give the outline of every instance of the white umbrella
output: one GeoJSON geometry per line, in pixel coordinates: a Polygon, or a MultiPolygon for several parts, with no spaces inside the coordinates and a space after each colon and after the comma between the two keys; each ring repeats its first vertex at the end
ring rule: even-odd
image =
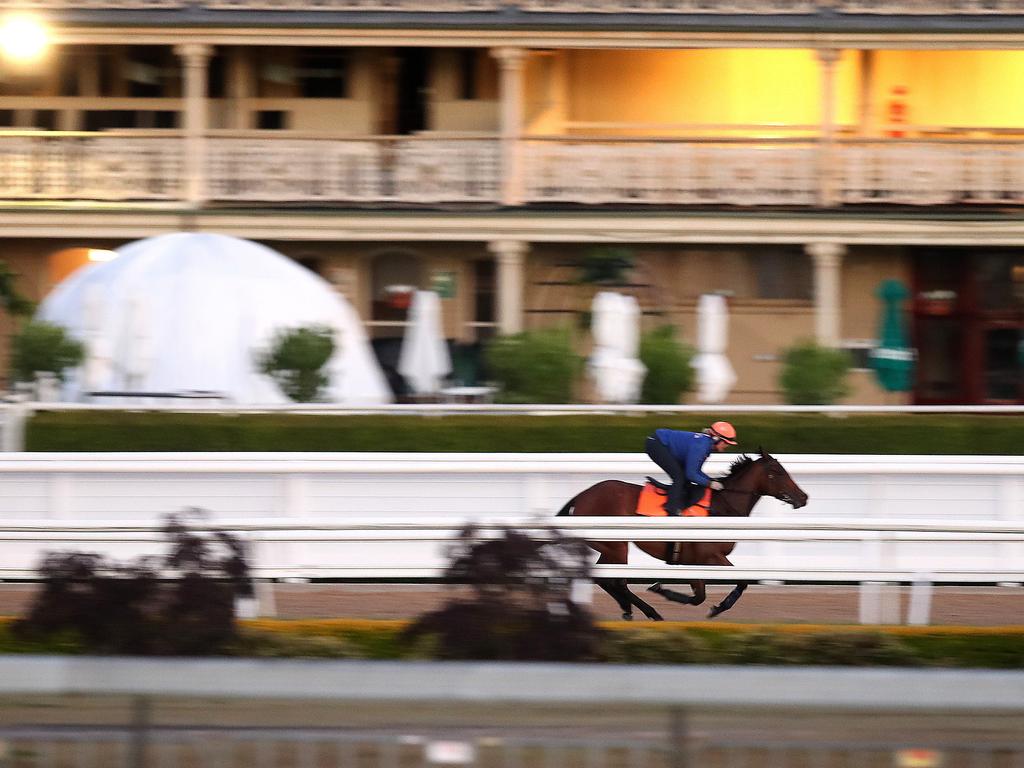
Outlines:
{"type": "Polygon", "coordinates": [[[399,356],[398,371],[417,395],[436,394],[441,388],[442,380],[452,369],[449,353],[442,331],[440,299],[433,291],[415,291],[409,313],[409,321],[405,331],[399,356]]]}
{"type": "Polygon", "coordinates": [[[128,391],[144,391],[151,370],[154,354],[154,347],[152,335],[153,320],[151,316],[150,305],[143,293],[135,293],[130,296],[127,316],[129,325],[125,330],[127,349],[125,360],[125,381],[128,391]]]}
{"type": "Polygon", "coordinates": [[[588,362],[588,371],[594,383],[598,398],[605,403],[632,403],[637,401],[646,369],[637,357],[639,338],[639,306],[634,298],[611,292],[599,292],[595,297],[592,305],[591,326],[595,345],[588,362]]]}
{"type": "Polygon", "coordinates": [[[701,295],[698,305],[698,353],[691,363],[697,372],[697,399],[704,403],[718,403],[723,401],[736,381],[734,369],[725,354],[728,336],[728,315],[726,302],[723,296],[712,294],[701,295]]]}

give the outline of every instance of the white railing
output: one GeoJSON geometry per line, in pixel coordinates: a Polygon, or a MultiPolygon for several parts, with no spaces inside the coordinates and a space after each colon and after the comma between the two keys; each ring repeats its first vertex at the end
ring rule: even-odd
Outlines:
{"type": "Polygon", "coordinates": [[[817,151],[813,145],[784,142],[750,142],[722,144],[676,141],[605,141],[574,139],[528,141],[522,148],[526,200],[533,202],[716,205],[812,205],[817,198],[819,184],[816,171],[817,151]]]}
{"type": "Polygon", "coordinates": [[[963,205],[967,204],[1018,205],[1024,202],[1024,143],[935,143],[907,141],[899,144],[879,142],[850,142],[840,147],[837,157],[841,190],[839,202],[855,204],[866,203],[932,205],[963,205]]]}
{"type": "Polygon", "coordinates": [[[617,665],[474,662],[386,662],[261,659],[121,659],[78,657],[0,656],[0,693],[7,697],[36,696],[137,696],[261,700],[275,699],[312,702],[421,702],[446,712],[450,706],[467,705],[478,711],[488,706],[512,705],[517,707],[563,705],[604,710],[621,705],[634,714],[637,707],[695,707],[701,712],[730,710],[835,712],[950,713],[1005,715],[1024,712],[1024,672],[1009,670],[924,670],[904,669],[786,668],[710,665],[617,665]]]}
{"type": "MultiPolygon", "coordinates": [[[[152,553],[150,532],[162,516],[196,506],[210,512],[220,526],[247,530],[256,543],[260,573],[308,578],[381,577],[424,578],[436,576],[446,559],[436,528],[451,533],[454,521],[487,524],[526,518],[541,526],[563,523],[553,513],[580,491],[603,478],[636,481],[657,469],[643,454],[135,454],[8,454],[0,465],[0,515],[10,535],[0,546],[0,559],[10,576],[32,572],[41,551],[89,541],[117,558],[152,553]],[[372,524],[349,541],[337,533],[370,516],[372,524]],[[401,542],[389,534],[401,530],[401,542]]],[[[739,542],[730,560],[738,567],[729,575],[757,580],[933,581],[994,582],[1023,580],[1024,546],[1024,457],[852,456],[778,456],[809,497],[807,508],[795,511],[775,499],[762,499],[750,521],[730,521],[729,539],[739,542]]],[[[600,522],[615,537],[665,536],[664,528],[683,523],[698,536],[707,521],[629,520],[600,522]]],[[[663,565],[636,550],[631,556],[631,578],[664,578],[663,565]]],[[[715,475],[728,469],[728,457],[713,456],[707,470],[715,475]]],[[[879,615],[870,602],[861,615],[879,615]]]]}
{"type": "Polygon", "coordinates": [[[210,140],[208,148],[209,197],[216,200],[243,201],[367,202],[372,201],[420,203],[460,202],[494,202],[498,200],[500,180],[498,142],[491,139],[376,138],[361,140],[329,140],[216,138],[210,140]]]}
{"type": "MultiPolygon", "coordinates": [[[[899,623],[901,611],[892,591],[883,591],[882,584],[912,583],[907,623],[929,623],[932,584],[1019,584],[1024,581],[1024,522],[982,521],[967,523],[910,520],[867,523],[843,522],[811,518],[798,521],[712,518],[546,518],[507,518],[476,523],[479,538],[493,537],[510,526],[542,540],[558,533],[591,541],[714,541],[810,543],[825,551],[828,544],[855,545],[859,553],[852,564],[828,567],[808,563],[788,554],[774,566],[593,565],[594,578],[624,578],[635,582],[707,580],[759,582],[860,583],[860,615],[862,623],[899,623]],[[940,554],[927,570],[902,563],[897,548],[901,544],[916,547],[927,544],[940,554]],[[993,548],[984,567],[961,567],[955,550],[967,544],[986,544],[993,548]]],[[[234,520],[220,527],[248,542],[250,571],[255,579],[441,581],[447,564],[445,549],[465,527],[467,519],[382,521],[378,518],[351,518],[339,523],[316,520],[234,520]]],[[[111,521],[84,523],[28,523],[0,525],[0,578],[23,580],[39,578],[34,566],[46,551],[93,551],[121,558],[155,553],[165,538],[157,524],[132,525],[111,521]]],[[[263,605],[262,613],[274,611],[270,605],[263,605]]],[[[577,599],[589,599],[576,588],[577,599]]],[[[209,525],[195,524],[196,531],[209,525]]]]}
{"type": "MultiPolygon", "coordinates": [[[[519,146],[524,202],[639,205],[815,205],[823,193],[823,150],[810,139],[746,140],[526,138],[519,146]]],[[[377,137],[342,139],[260,138],[218,136],[207,139],[204,192],[209,200],[326,203],[497,204],[501,196],[502,175],[499,139],[482,137],[377,137]]],[[[830,185],[839,204],[1024,205],[1024,142],[992,141],[843,140],[829,151],[830,185]]],[[[0,135],[0,197],[8,199],[146,201],[182,200],[185,140],[171,136],[109,133],[89,134],[51,132],[0,135]]]]}
{"type": "Polygon", "coordinates": [[[116,200],[181,200],[183,182],[182,141],[169,138],[111,134],[54,134],[0,135],[0,196],[8,199],[116,200]]]}

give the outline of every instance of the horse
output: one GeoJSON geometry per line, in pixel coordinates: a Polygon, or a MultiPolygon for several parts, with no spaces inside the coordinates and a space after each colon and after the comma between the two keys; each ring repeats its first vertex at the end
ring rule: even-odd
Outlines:
{"type": "MultiPolygon", "coordinates": [[[[759,448],[759,458],[742,455],[731,464],[728,474],[721,479],[723,490],[712,493],[709,514],[713,516],[747,517],[761,496],[771,496],[784,502],[796,509],[805,506],[808,497],[776,459],[759,448]]],[[[556,516],[630,516],[636,514],[637,505],[643,486],[616,480],[606,480],[597,483],[578,494],[565,504],[556,516]]],[[[642,551],[669,564],[731,566],[728,556],[735,547],[735,542],[679,542],[678,555],[670,561],[673,546],[671,542],[634,542],[642,551]]],[[[596,583],[620,605],[623,620],[633,620],[633,605],[650,619],[659,621],[664,619],[654,608],[631,592],[624,578],[614,579],[595,579],[596,583]]],[[[670,601],[699,606],[707,599],[704,580],[689,581],[693,594],[689,595],[663,587],[659,582],[648,589],[670,601]]],[[[587,542],[588,546],[600,554],[597,564],[626,565],[628,557],[628,542],[587,542]]],[[[708,618],[712,618],[731,608],[749,585],[745,582],[737,582],[733,590],[717,605],[709,611],[708,618]]]]}

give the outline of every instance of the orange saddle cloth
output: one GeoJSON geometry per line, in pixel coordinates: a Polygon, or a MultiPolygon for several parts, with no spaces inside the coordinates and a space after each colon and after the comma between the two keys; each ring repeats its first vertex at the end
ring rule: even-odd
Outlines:
{"type": "MultiPolygon", "coordinates": [[[[644,487],[637,502],[636,514],[646,516],[668,516],[663,507],[666,499],[666,492],[649,482],[644,487]]],[[[682,511],[682,516],[708,516],[711,499],[711,489],[706,489],[700,502],[682,511]]]]}

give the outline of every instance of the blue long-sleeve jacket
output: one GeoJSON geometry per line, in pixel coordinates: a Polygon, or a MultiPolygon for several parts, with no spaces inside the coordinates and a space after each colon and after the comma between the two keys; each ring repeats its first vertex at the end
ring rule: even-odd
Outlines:
{"type": "Polygon", "coordinates": [[[707,434],[661,428],[655,431],[655,436],[664,444],[683,467],[688,481],[706,487],[710,484],[711,478],[702,472],[702,465],[712,451],[714,443],[711,437],[707,434]]]}

